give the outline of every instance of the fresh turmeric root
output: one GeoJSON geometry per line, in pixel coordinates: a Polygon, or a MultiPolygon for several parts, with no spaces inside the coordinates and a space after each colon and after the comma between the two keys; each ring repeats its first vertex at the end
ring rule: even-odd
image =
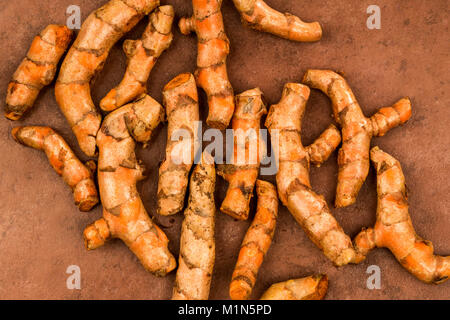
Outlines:
{"type": "Polygon", "coordinates": [[[30,126],[26,127],[17,127],[12,130],[12,135],[17,142],[22,144],[45,152],[51,165],[54,169],[72,189],[74,197],[75,203],[78,207],[80,211],[90,211],[98,202],[98,193],[93,178],[91,170],[95,170],[95,163],[91,162],[86,165],[82,164],[61,136],[57,134],[54,130],[48,127],[30,126]]]}
{"type": "Polygon", "coordinates": [[[147,91],[146,85],[151,71],[157,61],[158,57],[169,47],[173,39],[173,35],[171,32],[172,24],[174,17],[174,10],[172,6],[167,5],[158,7],[150,16],[150,21],[142,36],[142,40],[126,40],[123,45],[123,49],[128,59],[126,72],[124,77],[120,84],[109,92],[100,102],[100,108],[105,111],[112,111],[136,98],[147,91]]]}
{"type": "Polygon", "coordinates": [[[261,298],[261,300],[322,300],[326,294],[328,287],[328,279],[326,275],[319,275],[315,276],[311,276],[279,283],[273,285],[265,292],[261,298]]]}
{"type": "Polygon", "coordinates": [[[271,183],[260,180],[256,181],[256,189],[258,198],[256,215],[243,240],[236,265],[232,277],[232,281],[230,285],[230,297],[234,300],[248,300],[256,282],[256,278],[260,267],[266,254],[270,247],[274,235],[278,210],[278,198],[276,189],[271,183]]]}
{"type": "Polygon", "coordinates": [[[224,178],[229,184],[225,198],[221,206],[221,211],[239,220],[247,220],[249,213],[249,205],[259,171],[261,156],[266,147],[264,142],[260,138],[260,120],[263,115],[267,113],[266,107],[262,99],[262,93],[258,87],[236,96],[236,110],[233,117],[232,123],[232,127],[234,134],[234,156],[233,163],[218,166],[218,174],[224,178]]]}
{"type": "Polygon", "coordinates": [[[233,0],[235,6],[241,14],[242,21],[253,29],[270,33],[283,38],[290,40],[302,42],[311,42],[320,40],[322,36],[322,28],[318,22],[306,23],[299,19],[298,17],[288,13],[283,14],[273,9],[262,0],[233,0]]]}
{"type": "Polygon", "coordinates": [[[209,154],[204,152],[201,161],[195,168],[191,176],[190,187],[189,204],[187,208],[184,212],[185,217],[182,226],[180,245],[179,265],[172,297],[173,300],[207,300],[209,296],[211,280],[215,258],[215,241],[214,237],[215,229],[215,217],[216,209],[214,199],[215,184],[216,176],[214,164],[214,160],[209,154]]]}
{"type": "Polygon", "coordinates": [[[345,233],[330,211],[324,197],[315,193],[311,188],[309,173],[310,161],[319,165],[325,161],[340,143],[341,139],[339,130],[333,125],[329,126],[319,138],[309,147],[303,147],[301,140],[301,123],[310,91],[308,87],[300,84],[290,83],[285,85],[281,100],[278,104],[271,106],[266,122],[266,126],[271,134],[272,143],[279,156],[279,168],[276,178],[279,196],[282,202],[288,209],[310,238],[336,266],[359,262],[361,258],[353,248],[351,240],[345,233]]]}
{"type": "Polygon", "coordinates": [[[101,124],[101,117],[92,100],[90,90],[90,85],[95,75],[102,69],[111,48],[122,36],[133,28],[143,17],[159,5],[159,0],[111,0],[103,6],[91,13],[83,24],[75,41],[68,53],[62,65],[55,88],[55,96],[61,110],[68,121],[78,141],[81,150],[88,156],[94,156],[96,152],[96,136],[101,124]]]}
{"type": "Polygon", "coordinates": [[[368,174],[370,165],[369,160],[369,153],[370,143],[372,136],[384,136],[389,130],[407,122],[411,116],[411,103],[409,98],[403,98],[391,107],[382,108],[374,115],[370,118],[365,117],[352,91],[344,78],[333,71],[325,70],[307,70],[302,82],[309,86],[320,90],[329,96],[332,102],[335,120],[342,128],[342,136],[343,142],[342,147],[339,151],[338,162],[339,166],[338,181],[335,204],[336,207],[345,207],[355,203],[358,194],[368,174]]]}
{"type": "Polygon", "coordinates": [[[6,102],[5,116],[11,120],[18,120],[22,117],[24,113],[32,107],[41,89],[52,82],[56,74],[58,62],[66,50],[72,38],[72,31],[65,26],[53,25],[49,25],[38,35],[34,39],[27,54],[14,74],[11,81],[8,86],[6,102]]]}
{"type": "Polygon", "coordinates": [[[163,109],[160,104],[147,95],[143,95],[137,100],[114,111],[105,118],[97,137],[97,142],[99,149],[98,172],[98,179],[103,210],[103,218],[96,221],[84,230],[85,246],[90,250],[102,246],[108,238],[120,238],[138,258],[147,270],[159,276],[163,276],[175,268],[176,261],[168,249],[168,239],[161,229],[153,223],[146,211],[136,188],[136,183],[144,178],[143,174],[144,168],[136,158],[135,151],[135,142],[148,143],[154,130],[163,118],[163,109]]]}
{"type": "Polygon", "coordinates": [[[400,164],[395,158],[374,146],[369,154],[377,173],[377,191],[378,195],[377,216],[375,227],[363,230],[354,240],[355,246],[364,257],[375,247],[384,247],[389,249],[404,268],[421,281],[438,284],[447,281],[450,275],[450,256],[443,257],[433,254],[433,246],[431,242],[423,239],[416,234],[408,210],[407,195],[404,176],[400,164]]]}
{"type": "Polygon", "coordinates": [[[195,149],[198,133],[199,110],[197,89],[193,75],[189,73],[184,73],[176,77],[167,84],[163,90],[163,99],[168,120],[168,131],[165,161],[161,165],[159,169],[158,196],[158,213],[165,216],[176,214],[183,209],[186,190],[188,183],[188,176],[194,160],[195,149]]]}
{"type": "Polygon", "coordinates": [[[221,10],[222,0],[192,0],[194,15],[189,18],[182,18],[179,23],[180,31],[186,35],[192,32],[196,32],[198,40],[197,70],[195,74],[198,86],[202,88],[206,93],[208,99],[209,111],[207,120],[207,124],[211,127],[223,130],[227,128],[235,109],[233,89],[229,81],[227,72],[226,61],[229,51],[229,41],[225,32],[221,10]]]}

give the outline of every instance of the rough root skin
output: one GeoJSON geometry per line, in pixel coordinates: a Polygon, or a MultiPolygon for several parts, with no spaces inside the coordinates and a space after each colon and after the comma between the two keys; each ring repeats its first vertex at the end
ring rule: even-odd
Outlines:
{"type": "Polygon", "coordinates": [[[278,198],[276,189],[271,183],[260,180],[256,181],[256,190],[258,199],[257,204],[257,211],[254,219],[243,240],[236,265],[233,273],[229,293],[232,300],[246,300],[250,298],[253,289],[256,282],[258,272],[265,256],[271,245],[275,230],[278,211],[278,198]]]}
{"type": "Polygon", "coordinates": [[[421,281],[436,284],[444,282],[450,277],[450,256],[443,256],[435,255],[432,243],[419,237],[415,232],[408,209],[405,180],[400,163],[394,158],[375,146],[370,152],[370,156],[377,173],[377,191],[378,195],[377,216],[375,227],[363,230],[354,240],[355,246],[365,257],[374,247],[388,248],[404,268],[421,281]]]}
{"type": "Polygon", "coordinates": [[[78,207],[80,211],[90,211],[99,201],[96,187],[93,178],[90,166],[85,166],[76,156],[61,136],[56,133],[53,129],[46,127],[31,126],[29,127],[17,127],[12,130],[12,135],[16,141],[22,144],[45,152],[50,163],[55,170],[71,188],[74,196],[75,203],[78,207]]]}
{"type": "Polygon", "coordinates": [[[97,137],[97,143],[99,148],[98,179],[103,210],[103,218],[86,228],[84,232],[85,245],[89,249],[94,249],[104,244],[108,238],[120,238],[140,260],[145,269],[159,276],[164,276],[175,268],[176,261],[168,249],[168,239],[158,226],[153,223],[146,211],[136,188],[136,183],[144,178],[143,174],[144,168],[136,158],[135,151],[135,140],[146,144],[150,139],[153,131],[163,119],[163,109],[160,104],[147,95],[143,95],[136,101],[120,108],[108,115],[104,120],[100,131],[97,137]]]}
{"type": "Polygon", "coordinates": [[[326,275],[318,275],[298,279],[290,280],[272,285],[262,296],[260,300],[322,300],[326,294],[328,287],[328,279],[326,275]]]}
{"type": "Polygon", "coordinates": [[[27,54],[13,75],[12,79],[8,86],[6,99],[5,112],[5,117],[11,120],[20,120],[24,113],[32,107],[41,89],[51,83],[56,75],[57,67],[59,61],[66,50],[72,38],[72,31],[65,26],[55,25],[49,25],[38,35],[34,39],[27,54]]]}
{"type": "Polygon", "coordinates": [[[214,164],[214,159],[207,153],[203,153],[201,161],[195,168],[191,176],[190,187],[189,204],[184,213],[185,218],[182,225],[180,244],[179,267],[177,271],[176,279],[172,299],[175,300],[207,300],[209,296],[211,280],[215,258],[215,217],[216,209],[214,199],[215,184],[216,176],[214,164]]]}
{"type": "Polygon", "coordinates": [[[318,89],[330,97],[332,103],[335,119],[342,129],[342,137],[343,143],[339,153],[338,162],[339,166],[338,181],[335,204],[336,207],[345,207],[354,204],[358,194],[368,174],[370,165],[369,156],[370,143],[373,135],[382,136],[391,129],[405,123],[411,116],[411,103],[409,98],[403,98],[391,107],[382,108],[371,118],[366,118],[363,113],[351,89],[344,78],[333,71],[327,70],[308,70],[303,79],[303,83],[313,88],[318,89]]]}

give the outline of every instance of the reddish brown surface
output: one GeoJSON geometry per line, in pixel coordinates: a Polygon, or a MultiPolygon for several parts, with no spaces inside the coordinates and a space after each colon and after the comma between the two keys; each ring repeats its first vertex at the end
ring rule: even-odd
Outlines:
{"type": "MultiPolygon", "coordinates": [[[[419,235],[432,241],[438,254],[450,254],[450,156],[446,151],[450,143],[448,124],[450,117],[450,101],[448,0],[420,1],[376,1],[382,12],[382,30],[368,30],[366,26],[366,8],[374,1],[299,1],[267,0],[269,4],[283,11],[289,11],[308,21],[320,21],[325,29],[322,41],[312,44],[293,43],[243,27],[231,1],[224,0],[223,14],[232,49],[228,60],[230,79],[236,94],[259,85],[269,103],[278,102],[284,84],[289,81],[300,81],[306,68],[330,68],[344,72],[366,115],[372,115],[378,107],[393,103],[403,96],[410,96],[413,103],[413,116],[408,124],[372,141],[401,161],[408,185],[411,217],[419,235]]],[[[90,213],[80,213],[73,204],[71,192],[51,168],[44,154],[16,144],[10,136],[10,129],[16,125],[47,125],[56,129],[71,145],[78,156],[83,157],[73,135],[55,101],[53,86],[42,91],[33,110],[18,124],[0,118],[0,213],[0,298],[27,299],[170,299],[175,273],[165,278],[157,278],[146,272],[137,259],[118,239],[95,251],[86,252],[81,235],[84,227],[101,216],[100,206],[90,213]],[[72,263],[81,267],[81,290],[67,290],[65,269],[72,263]]],[[[281,208],[273,244],[259,274],[253,297],[258,297],[273,283],[321,272],[329,275],[330,284],[327,299],[450,299],[450,281],[438,286],[423,284],[406,272],[386,249],[375,250],[362,265],[335,268],[308,239],[285,208],[281,208]],[[380,266],[382,274],[382,290],[366,290],[367,267],[374,264],[380,266]]],[[[52,23],[65,23],[67,7],[73,3],[81,6],[83,18],[106,1],[70,0],[17,0],[3,2],[0,14],[1,45],[0,62],[0,101],[4,101],[8,82],[27,50],[34,36],[46,25],[52,23]]],[[[228,298],[228,286],[241,242],[249,223],[237,221],[221,213],[217,217],[217,256],[211,291],[211,299],[228,298]]],[[[178,74],[195,70],[196,42],[195,36],[183,37],[176,29],[174,44],[162,56],[151,75],[148,88],[151,95],[160,102],[162,86],[178,74]]],[[[332,211],[347,232],[353,236],[364,226],[372,226],[375,220],[376,196],[375,172],[372,168],[356,204],[351,207],[332,211]]],[[[166,128],[161,128],[147,150],[138,149],[138,155],[148,167],[148,179],[138,186],[149,214],[156,212],[157,166],[164,156],[166,128]]],[[[308,146],[331,122],[331,106],[323,94],[313,90],[304,121],[303,143],[308,146]]],[[[125,67],[125,56],[121,49],[122,41],[114,47],[93,89],[95,104],[122,78],[125,67]]],[[[329,204],[333,204],[337,174],[336,153],[323,167],[312,169],[311,178],[314,189],[325,196],[329,204]]],[[[182,215],[172,217],[154,216],[169,236],[171,251],[177,256],[182,215]]],[[[177,18],[191,13],[190,0],[166,0],[162,4],[174,4],[177,18]]],[[[217,204],[222,202],[226,189],[224,181],[218,177],[217,204]]],[[[138,39],[146,25],[144,20],[128,37],[138,39]]],[[[201,93],[202,117],[206,117],[206,97],[201,93]]]]}

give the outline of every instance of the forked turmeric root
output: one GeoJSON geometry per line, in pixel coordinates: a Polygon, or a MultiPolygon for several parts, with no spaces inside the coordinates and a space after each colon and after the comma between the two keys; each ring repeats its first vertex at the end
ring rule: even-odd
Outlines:
{"type": "Polygon", "coordinates": [[[405,180],[400,163],[394,158],[377,147],[373,147],[369,155],[377,172],[377,191],[378,195],[377,216],[375,227],[363,230],[354,240],[355,246],[360,253],[365,256],[375,247],[384,247],[389,249],[404,268],[421,281],[438,284],[448,280],[450,273],[450,256],[443,257],[433,253],[433,246],[431,242],[423,239],[416,234],[408,211],[408,207],[405,180]]]}
{"type": "Polygon", "coordinates": [[[143,95],[136,101],[120,108],[108,115],[104,120],[100,131],[97,137],[97,143],[99,148],[98,179],[103,210],[103,218],[96,221],[84,230],[84,238],[87,249],[95,249],[103,245],[108,238],[120,238],[140,260],[145,269],[159,276],[163,276],[175,268],[176,261],[168,249],[168,239],[161,229],[152,222],[146,211],[136,188],[136,183],[143,178],[144,168],[136,158],[135,151],[136,142],[147,143],[150,139],[153,131],[163,118],[163,109],[160,104],[147,95],[143,95]]]}
{"type": "Polygon", "coordinates": [[[168,5],[158,7],[149,17],[150,21],[142,36],[142,40],[126,40],[122,46],[128,58],[127,67],[124,78],[118,86],[110,91],[100,102],[100,108],[105,111],[112,111],[136,98],[147,91],[147,83],[150,73],[158,58],[171,44],[173,37],[171,30],[174,17],[174,10],[172,6],[168,5]]]}
{"type": "Polygon", "coordinates": [[[373,136],[383,136],[391,129],[405,123],[411,116],[411,103],[409,98],[403,98],[391,107],[382,108],[374,115],[370,118],[365,117],[352,91],[344,78],[333,71],[325,70],[307,70],[302,82],[309,86],[320,90],[329,96],[332,101],[335,120],[341,126],[343,143],[339,153],[338,162],[339,166],[338,181],[335,204],[336,207],[343,207],[348,206],[354,203],[361,188],[368,174],[370,165],[369,160],[369,154],[370,142],[373,136]]]}
{"type": "Polygon", "coordinates": [[[18,120],[22,117],[24,113],[32,107],[41,89],[52,82],[56,74],[58,62],[66,50],[72,38],[72,31],[65,26],[53,25],[49,25],[38,35],[34,39],[27,54],[14,74],[11,81],[8,86],[6,101],[5,116],[11,120],[18,120]]]}
{"type": "Polygon", "coordinates": [[[326,294],[328,287],[328,279],[326,275],[319,275],[315,276],[311,276],[279,283],[273,285],[265,292],[261,298],[261,300],[322,300],[326,294]]]}
{"type": "Polygon", "coordinates": [[[88,166],[83,165],[70,148],[61,136],[57,134],[54,130],[48,127],[28,126],[30,127],[17,127],[12,130],[12,135],[16,141],[22,144],[45,152],[51,165],[54,169],[72,189],[75,201],[80,211],[88,211],[98,203],[98,193],[93,178],[91,170],[95,170],[95,163],[92,162],[87,164],[88,166]]]}

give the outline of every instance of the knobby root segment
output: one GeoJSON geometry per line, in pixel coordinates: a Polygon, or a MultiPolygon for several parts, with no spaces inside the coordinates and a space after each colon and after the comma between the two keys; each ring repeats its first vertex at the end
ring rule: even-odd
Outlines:
{"type": "Polygon", "coordinates": [[[302,42],[312,42],[320,40],[322,36],[322,30],[321,26],[318,22],[306,23],[296,16],[289,13],[281,13],[273,9],[262,0],[233,0],[235,6],[241,14],[242,21],[253,29],[270,33],[283,38],[290,40],[302,42]]]}
{"type": "Polygon", "coordinates": [[[328,285],[328,279],[326,275],[317,275],[298,279],[290,280],[272,285],[262,296],[260,300],[322,300],[327,293],[328,285]]]}
{"type": "Polygon", "coordinates": [[[177,272],[172,300],[207,300],[209,296],[211,280],[215,258],[215,240],[214,236],[215,228],[215,216],[216,210],[214,198],[215,182],[216,176],[214,164],[214,160],[208,152],[204,152],[201,161],[195,168],[191,176],[190,185],[189,205],[184,212],[185,217],[182,226],[180,244],[179,266],[177,272]]]}
{"type": "Polygon", "coordinates": [[[188,183],[188,176],[192,166],[197,145],[198,137],[198,130],[199,112],[197,88],[195,82],[194,76],[188,72],[177,76],[166,85],[163,90],[163,101],[166,108],[166,113],[168,121],[168,131],[165,160],[159,168],[158,197],[158,213],[165,216],[173,215],[179,212],[183,209],[186,190],[188,183]]]}
{"type": "Polygon", "coordinates": [[[336,207],[345,207],[355,203],[358,194],[368,174],[370,165],[369,156],[370,142],[373,136],[382,136],[390,130],[408,121],[411,116],[411,103],[409,98],[403,98],[390,107],[381,108],[377,113],[370,118],[365,117],[352,91],[344,78],[333,71],[327,70],[308,70],[303,79],[303,83],[309,86],[320,90],[329,96],[332,102],[335,120],[341,126],[343,143],[339,151],[338,162],[339,166],[338,181],[335,204],[336,207]]]}
{"type": "Polygon", "coordinates": [[[96,156],[96,136],[101,124],[101,116],[91,99],[90,86],[95,75],[102,69],[111,48],[122,36],[133,28],[143,17],[159,5],[159,0],[111,0],[103,6],[91,13],[83,24],[75,41],[62,64],[55,88],[55,96],[61,110],[68,121],[78,141],[80,148],[88,156],[96,156]]]}
{"type": "Polygon", "coordinates": [[[38,35],[34,39],[25,58],[23,60],[18,68],[13,75],[12,79],[8,86],[6,100],[5,113],[5,117],[11,120],[19,120],[27,110],[31,108],[36,100],[41,89],[45,86],[49,85],[54,79],[59,61],[66,50],[72,38],[72,31],[65,26],[55,25],[49,25],[38,35]]]}
{"type": "Polygon", "coordinates": [[[333,125],[329,126],[321,136],[309,147],[303,147],[301,140],[301,123],[310,91],[308,87],[300,84],[290,83],[285,85],[281,100],[278,104],[271,106],[266,122],[266,126],[269,130],[274,148],[279,156],[279,168],[276,178],[279,196],[282,202],[288,209],[310,238],[337,267],[351,263],[358,263],[361,259],[353,247],[351,240],[345,233],[330,211],[324,197],[315,193],[311,188],[309,173],[311,158],[318,165],[327,159],[340,143],[340,131],[333,125]]]}
{"type": "Polygon", "coordinates": [[[431,242],[423,239],[416,234],[409,214],[406,190],[405,180],[400,163],[394,158],[377,147],[373,147],[370,156],[377,173],[377,192],[378,196],[377,217],[375,227],[363,230],[354,240],[355,246],[360,253],[365,256],[375,247],[383,247],[389,249],[404,268],[421,281],[438,284],[448,280],[450,273],[450,256],[443,257],[433,253],[434,249],[431,242]]]}
{"type": "Polygon", "coordinates": [[[100,102],[100,108],[105,111],[112,111],[136,98],[147,91],[147,81],[152,70],[159,57],[170,45],[173,39],[173,35],[171,31],[174,17],[174,10],[172,6],[166,5],[157,8],[149,17],[149,23],[140,40],[126,40],[123,45],[123,49],[128,59],[126,72],[124,77],[120,84],[109,92],[100,102]]]}
{"type": "Polygon", "coordinates": [[[120,238],[140,260],[145,269],[159,276],[164,276],[176,267],[176,261],[168,249],[168,239],[161,229],[153,223],[146,211],[136,188],[136,183],[144,178],[143,174],[144,168],[136,158],[135,149],[136,142],[148,143],[154,130],[163,118],[163,109],[160,104],[147,95],[143,95],[134,102],[124,106],[109,114],[104,120],[97,137],[97,144],[99,148],[98,175],[98,180],[103,210],[103,217],[86,228],[84,232],[85,246],[89,249],[94,249],[103,245],[108,238],[120,238]]]}
{"type": "Polygon", "coordinates": [[[91,162],[85,165],[79,160],[61,136],[57,134],[54,130],[48,127],[31,126],[27,127],[17,127],[12,130],[12,135],[16,141],[24,145],[40,150],[44,151],[47,156],[50,163],[54,169],[72,189],[74,197],[75,203],[78,207],[80,211],[90,211],[98,202],[98,193],[93,178],[92,169],[95,170],[95,164],[91,162]]]}
{"type": "Polygon", "coordinates": [[[234,136],[234,141],[233,158],[230,164],[222,165],[218,165],[218,174],[224,178],[229,184],[225,198],[220,208],[222,212],[240,220],[247,220],[249,215],[249,206],[253,191],[259,172],[261,158],[265,151],[266,146],[260,135],[260,121],[262,116],[268,112],[262,98],[262,92],[258,87],[244,92],[236,97],[236,109],[233,116],[232,125],[234,136]]]}
{"type": "Polygon", "coordinates": [[[186,35],[193,31],[197,34],[198,42],[197,69],[195,74],[198,86],[204,90],[208,98],[209,112],[207,119],[207,124],[211,127],[223,130],[227,128],[235,109],[233,89],[229,81],[227,72],[226,61],[229,51],[229,41],[225,32],[221,10],[222,0],[192,0],[194,15],[189,18],[182,18],[179,23],[180,31],[186,35]]]}
{"type": "Polygon", "coordinates": [[[257,211],[254,219],[243,240],[236,265],[233,273],[229,293],[232,300],[245,300],[249,299],[256,282],[257,274],[265,256],[270,247],[274,235],[278,210],[278,198],[276,189],[271,183],[260,180],[256,181],[256,190],[258,199],[257,204],[257,211]]]}

